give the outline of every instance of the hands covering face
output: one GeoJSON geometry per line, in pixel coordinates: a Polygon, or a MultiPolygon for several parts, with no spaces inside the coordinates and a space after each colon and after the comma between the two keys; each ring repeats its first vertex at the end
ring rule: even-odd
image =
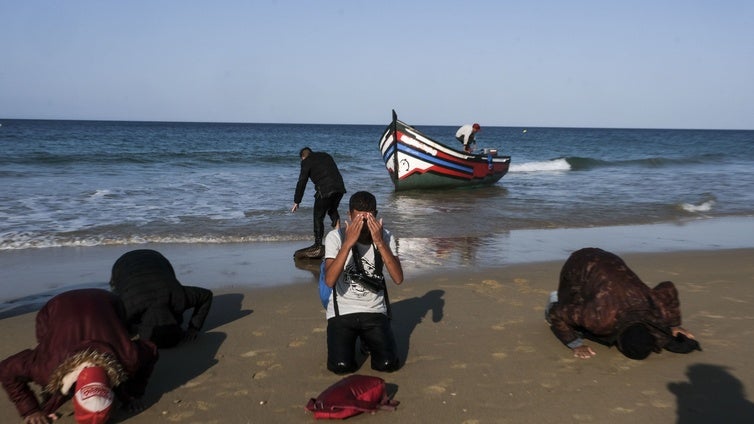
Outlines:
{"type": "Polygon", "coordinates": [[[377,219],[374,212],[352,211],[351,216],[352,222],[346,224],[346,242],[351,245],[357,242],[364,244],[377,243],[382,240],[382,230],[383,226],[382,219],[377,219]]]}

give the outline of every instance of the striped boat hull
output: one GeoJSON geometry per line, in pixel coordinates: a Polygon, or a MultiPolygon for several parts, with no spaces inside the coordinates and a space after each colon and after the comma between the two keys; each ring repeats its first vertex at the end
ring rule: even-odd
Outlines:
{"type": "Polygon", "coordinates": [[[500,180],[508,171],[510,163],[510,156],[498,156],[494,150],[483,154],[471,154],[450,148],[428,137],[409,125],[399,120],[394,113],[394,120],[385,130],[380,140],[379,145],[383,160],[394,184],[396,191],[418,189],[476,186],[491,185],[500,180]]]}

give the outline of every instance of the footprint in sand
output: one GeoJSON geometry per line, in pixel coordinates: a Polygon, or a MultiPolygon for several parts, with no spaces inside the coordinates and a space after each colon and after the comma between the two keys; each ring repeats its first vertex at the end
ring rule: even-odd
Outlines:
{"type": "Polygon", "coordinates": [[[523,319],[521,318],[516,318],[518,319],[513,319],[505,321],[499,323],[494,325],[491,327],[493,330],[500,331],[506,330],[506,327],[513,324],[519,324],[523,323],[523,319]]]}
{"type": "Polygon", "coordinates": [[[424,387],[423,392],[428,395],[441,395],[447,391],[447,387],[450,383],[449,379],[433,385],[428,386],[424,387]]]}
{"type": "Polygon", "coordinates": [[[276,355],[273,351],[267,350],[253,350],[241,354],[241,357],[246,358],[254,358],[259,356],[263,356],[258,359],[255,364],[257,366],[265,369],[253,373],[252,378],[255,379],[260,379],[268,377],[269,371],[282,368],[282,365],[276,361],[276,355]]]}
{"type": "Polygon", "coordinates": [[[239,384],[226,384],[228,383],[222,385],[224,390],[217,391],[216,396],[222,398],[230,398],[243,397],[248,396],[249,392],[247,388],[244,387],[239,384]]]}
{"type": "Polygon", "coordinates": [[[529,282],[527,279],[521,278],[514,278],[513,281],[514,285],[517,287],[519,292],[522,293],[527,293],[532,291],[531,287],[529,286],[529,282]]]}
{"type": "Polygon", "coordinates": [[[271,351],[267,350],[252,350],[241,354],[241,357],[248,358],[255,357],[261,354],[265,354],[271,351]]]}
{"type": "Polygon", "coordinates": [[[552,374],[545,376],[540,383],[540,387],[547,389],[554,389],[560,386],[561,384],[556,375],[552,374]]]}
{"type": "Polygon", "coordinates": [[[520,345],[515,348],[515,351],[525,353],[532,353],[536,352],[536,348],[532,347],[534,346],[526,345],[520,345]]]}
{"type": "Polygon", "coordinates": [[[274,360],[261,360],[256,363],[257,366],[264,369],[253,374],[252,378],[256,380],[268,377],[270,371],[276,370],[282,368],[282,364],[272,361],[274,360]]]}
{"type": "Polygon", "coordinates": [[[162,413],[168,421],[176,422],[180,422],[186,420],[190,418],[195,415],[195,410],[208,411],[214,408],[215,404],[203,401],[198,401],[194,402],[183,402],[177,405],[185,410],[174,412],[163,411],[162,413]]]}
{"type": "Polygon", "coordinates": [[[498,294],[496,293],[503,288],[502,284],[495,280],[484,280],[480,283],[467,284],[468,287],[470,287],[477,293],[488,295],[498,294]]]}
{"type": "Polygon", "coordinates": [[[423,390],[426,394],[433,395],[439,395],[445,392],[447,388],[437,385],[431,385],[433,386],[428,386],[423,389],[423,390]]]}
{"type": "Polygon", "coordinates": [[[488,288],[497,289],[502,287],[502,284],[495,280],[483,280],[481,284],[485,287],[488,288]]]}
{"type": "Polygon", "coordinates": [[[558,359],[558,362],[563,365],[572,365],[580,361],[580,359],[572,357],[564,357],[566,358],[562,358],[558,359]]]}
{"type": "Polygon", "coordinates": [[[288,345],[288,347],[294,348],[298,348],[303,346],[307,344],[307,341],[305,337],[303,340],[297,340],[291,341],[288,345]]]}
{"type": "Polygon", "coordinates": [[[651,400],[650,403],[653,407],[662,409],[673,408],[676,406],[675,402],[658,400],[651,400]]]}
{"type": "Polygon", "coordinates": [[[191,411],[183,411],[175,413],[168,413],[167,411],[163,411],[163,415],[167,415],[167,420],[173,422],[179,422],[187,419],[193,416],[195,412],[191,411]]]}
{"type": "Polygon", "coordinates": [[[424,361],[432,361],[442,359],[442,357],[441,356],[431,355],[421,355],[413,356],[413,355],[408,359],[406,360],[406,364],[412,364],[424,361]]]}
{"type": "Polygon", "coordinates": [[[210,402],[200,401],[196,401],[196,408],[203,411],[208,411],[214,407],[214,404],[208,403],[210,402]]]}

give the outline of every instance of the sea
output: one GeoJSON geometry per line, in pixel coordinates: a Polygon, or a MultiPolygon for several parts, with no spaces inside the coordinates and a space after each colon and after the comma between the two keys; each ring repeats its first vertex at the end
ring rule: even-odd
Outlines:
{"type": "MultiPolygon", "coordinates": [[[[345,217],[349,194],[364,189],[377,196],[379,216],[403,246],[402,256],[415,266],[437,265],[449,250],[472,262],[481,254],[487,262],[496,262],[501,243],[509,250],[512,235],[551,229],[566,237],[572,229],[617,228],[615,238],[627,238],[631,228],[662,225],[693,233],[692,223],[742,219],[748,229],[754,216],[754,131],[726,130],[483,127],[476,140],[479,148],[494,148],[512,158],[509,173],[491,187],[395,192],[378,149],[379,138],[389,123],[374,125],[146,122],[0,119],[0,252],[117,245],[139,247],[155,243],[182,244],[240,244],[294,242],[306,247],[312,240],[313,185],[309,183],[299,211],[291,213],[300,164],[299,151],[303,147],[330,153],[338,164],[348,191],[340,208],[345,217]]],[[[435,140],[458,147],[454,134],[458,125],[412,125],[435,140]]],[[[739,230],[722,241],[713,243],[712,247],[749,247],[752,234],[739,230]]],[[[530,255],[532,247],[522,249],[521,256],[530,255]]],[[[643,239],[639,251],[653,243],[643,239]]],[[[704,231],[717,233],[713,226],[704,231]]]]}

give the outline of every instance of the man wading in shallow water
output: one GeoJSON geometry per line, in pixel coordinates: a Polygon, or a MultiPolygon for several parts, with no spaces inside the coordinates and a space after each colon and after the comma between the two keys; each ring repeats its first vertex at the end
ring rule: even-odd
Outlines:
{"type": "Polygon", "coordinates": [[[332,228],[337,228],[340,220],[338,209],[341,200],[346,191],[342,177],[334,160],[329,154],[322,152],[313,152],[308,146],[300,150],[301,168],[294,196],[294,204],[290,212],[296,212],[303,197],[308,180],[311,179],[315,186],[315,200],[313,210],[314,244],[310,247],[299,250],[293,255],[297,258],[313,258],[318,259],[324,256],[324,247],[323,243],[324,231],[324,218],[326,214],[330,216],[332,228]]]}

